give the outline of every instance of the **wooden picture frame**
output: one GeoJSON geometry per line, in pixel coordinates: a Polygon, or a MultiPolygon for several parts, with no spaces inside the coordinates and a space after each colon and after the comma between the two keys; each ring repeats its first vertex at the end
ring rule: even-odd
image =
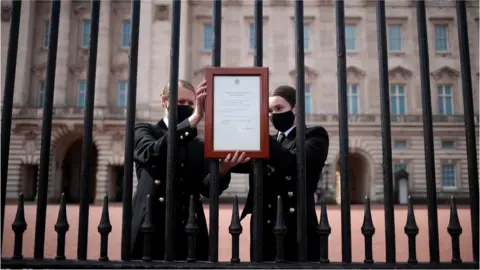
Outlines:
{"type": "Polygon", "coordinates": [[[205,141],[204,154],[207,159],[225,158],[227,155],[236,151],[245,152],[247,157],[254,159],[269,159],[269,104],[268,100],[269,94],[269,71],[267,67],[210,67],[205,70],[207,86],[205,125],[205,141]],[[215,84],[220,89],[215,89],[215,84]],[[231,93],[224,90],[232,90],[231,93]],[[217,123],[217,129],[214,128],[217,123]]]}

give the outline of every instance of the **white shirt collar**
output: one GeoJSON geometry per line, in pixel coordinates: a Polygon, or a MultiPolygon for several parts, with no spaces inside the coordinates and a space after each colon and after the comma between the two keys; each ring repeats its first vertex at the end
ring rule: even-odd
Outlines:
{"type": "MultiPolygon", "coordinates": [[[[284,132],[283,133],[285,135],[286,138],[290,132],[297,126],[295,125],[294,124],[291,128],[284,132]]],[[[282,132],[279,132],[279,135],[282,134],[282,132]]]]}
{"type": "Polygon", "coordinates": [[[164,117],[163,120],[167,128],[168,128],[168,117],[164,117]]]}

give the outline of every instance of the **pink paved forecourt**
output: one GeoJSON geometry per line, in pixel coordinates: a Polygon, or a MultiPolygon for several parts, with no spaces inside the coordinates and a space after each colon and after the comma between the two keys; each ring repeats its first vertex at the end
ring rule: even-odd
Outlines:
{"type": "MultiPolygon", "coordinates": [[[[415,205],[415,215],[419,231],[416,242],[417,257],[420,262],[425,262],[429,261],[428,232],[428,217],[426,205],[415,205]]],[[[341,261],[341,215],[339,206],[328,205],[328,215],[332,232],[329,238],[329,257],[331,261],[341,261]]],[[[364,239],[360,230],[363,220],[363,205],[352,205],[351,209],[352,233],[352,259],[356,262],[362,262],[364,258],[364,239]]],[[[109,250],[108,255],[111,260],[119,260],[121,252],[121,237],[122,209],[121,204],[111,204],[109,209],[110,213],[110,219],[113,229],[109,236],[109,250]]],[[[376,229],[373,238],[373,257],[375,261],[385,261],[385,233],[383,205],[372,205],[372,218],[376,229]]],[[[220,205],[219,228],[219,261],[229,261],[231,256],[231,235],[227,232],[231,217],[232,205],[220,205]]],[[[408,257],[408,239],[404,233],[407,211],[407,207],[396,205],[395,210],[395,220],[396,254],[398,262],[406,261],[408,257]]],[[[441,204],[438,208],[438,218],[440,250],[440,257],[442,262],[449,262],[451,258],[451,239],[447,231],[450,212],[449,207],[441,204]]],[[[97,227],[100,220],[102,209],[101,205],[92,205],[90,208],[88,250],[88,259],[97,260],[100,252],[100,237],[97,227]]],[[[460,237],[461,258],[465,261],[472,261],[472,248],[470,220],[470,211],[468,206],[459,206],[458,213],[463,232],[460,237]]],[[[79,205],[67,205],[67,216],[70,226],[66,239],[66,257],[75,260],[77,248],[79,205]]],[[[54,227],[57,218],[59,205],[48,205],[45,244],[45,258],[54,258],[56,253],[57,237],[54,227]]],[[[36,204],[26,204],[25,209],[26,220],[28,225],[24,235],[23,246],[23,257],[32,257],[34,248],[34,235],[36,212],[36,204]]],[[[6,205],[4,236],[2,251],[2,257],[11,257],[13,253],[14,234],[11,228],[15,215],[17,206],[13,204],[6,205]]],[[[249,234],[250,216],[242,220],[243,232],[240,239],[240,256],[242,261],[249,261],[250,257],[249,251],[250,247],[249,234]]],[[[208,224],[209,218],[208,205],[204,205],[205,212],[208,224]]],[[[317,207],[317,215],[320,216],[320,207],[317,207]]],[[[239,209],[244,209],[242,204],[239,209]]]]}

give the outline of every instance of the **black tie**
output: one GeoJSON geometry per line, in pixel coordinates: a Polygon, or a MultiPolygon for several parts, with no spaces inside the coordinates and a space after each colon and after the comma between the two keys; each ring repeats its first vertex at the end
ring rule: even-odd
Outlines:
{"type": "Polygon", "coordinates": [[[278,137],[278,142],[282,144],[286,137],[284,134],[285,133],[280,133],[278,137]]]}

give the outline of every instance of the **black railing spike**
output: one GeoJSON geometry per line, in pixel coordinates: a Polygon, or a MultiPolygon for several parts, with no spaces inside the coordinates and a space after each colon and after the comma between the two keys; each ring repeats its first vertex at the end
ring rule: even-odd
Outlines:
{"type": "Polygon", "coordinates": [[[320,262],[323,263],[329,263],[328,246],[328,239],[331,232],[331,228],[329,224],[328,217],[327,209],[325,199],[325,195],[323,195],[321,201],[321,214],[319,224],[317,228],[317,232],[320,234],[320,262]]]}
{"type": "Polygon", "coordinates": [[[55,258],[57,260],[64,260],[66,259],[65,254],[65,238],[66,234],[69,229],[69,225],[67,217],[66,201],[64,192],[63,194],[62,192],[61,198],[58,216],[57,221],[54,227],[56,232],[57,232],[57,254],[55,258]]]}
{"type": "Polygon", "coordinates": [[[373,236],[375,232],[375,228],[373,224],[370,206],[370,200],[368,196],[365,197],[364,210],[364,217],[363,224],[361,228],[361,231],[364,236],[365,240],[365,258],[364,262],[367,263],[372,263],[374,262],[373,258],[372,241],[373,236]]]}
{"type": "Polygon", "coordinates": [[[153,223],[151,219],[152,212],[151,207],[151,196],[147,194],[147,198],[146,203],[147,203],[146,208],[145,218],[141,226],[141,231],[143,235],[144,239],[143,255],[142,260],[145,261],[151,261],[152,259],[152,242],[151,244],[152,235],[154,232],[154,227],[153,223]]]}
{"type": "Polygon", "coordinates": [[[98,232],[100,233],[101,237],[100,255],[99,260],[102,261],[107,261],[109,260],[108,255],[108,236],[109,234],[112,230],[112,228],[109,217],[109,205],[108,196],[109,195],[105,194],[104,199],[102,214],[100,222],[98,226],[98,232]]]}
{"type": "Polygon", "coordinates": [[[281,196],[277,196],[277,205],[276,222],[273,231],[276,237],[276,257],[275,261],[276,263],[280,263],[284,261],[284,249],[285,251],[284,242],[284,237],[287,231],[287,227],[286,227],[284,219],[283,202],[281,196]]]}
{"type": "Polygon", "coordinates": [[[24,197],[23,193],[20,193],[19,198],[17,210],[14,222],[12,224],[12,229],[14,232],[15,236],[14,249],[14,253],[12,259],[16,259],[20,260],[23,259],[23,235],[25,231],[27,228],[27,224],[25,219],[24,206],[24,197]]]}
{"type": "Polygon", "coordinates": [[[239,197],[235,196],[233,205],[231,223],[229,227],[229,232],[232,236],[232,253],[231,262],[234,263],[239,263],[240,261],[239,250],[239,237],[243,230],[242,226],[240,222],[239,211],[238,202],[238,198],[239,197]]]}
{"type": "Polygon", "coordinates": [[[409,255],[408,262],[410,264],[414,264],[418,263],[416,256],[416,237],[419,232],[419,229],[416,223],[413,205],[411,201],[411,197],[409,195],[408,200],[408,208],[407,219],[406,224],[404,228],[404,231],[408,238],[409,255]]]}
{"type": "Polygon", "coordinates": [[[461,263],[462,261],[460,254],[460,250],[459,237],[462,233],[462,229],[458,216],[457,210],[456,201],[454,196],[451,197],[450,208],[450,218],[449,223],[447,227],[447,230],[451,237],[452,241],[452,257],[451,262],[454,263],[461,263]]]}
{"type": "Polygon", "coordinates": [[[187,262],[195,262],[196,260],[196,236],[199,232],[199,228],[196,222],[195,198],[194,195],[190,195],[189,215],[187,225],[186,223],[185,230],[186,234],[187,232],[188,238],[188,249],[187,262]]]}

